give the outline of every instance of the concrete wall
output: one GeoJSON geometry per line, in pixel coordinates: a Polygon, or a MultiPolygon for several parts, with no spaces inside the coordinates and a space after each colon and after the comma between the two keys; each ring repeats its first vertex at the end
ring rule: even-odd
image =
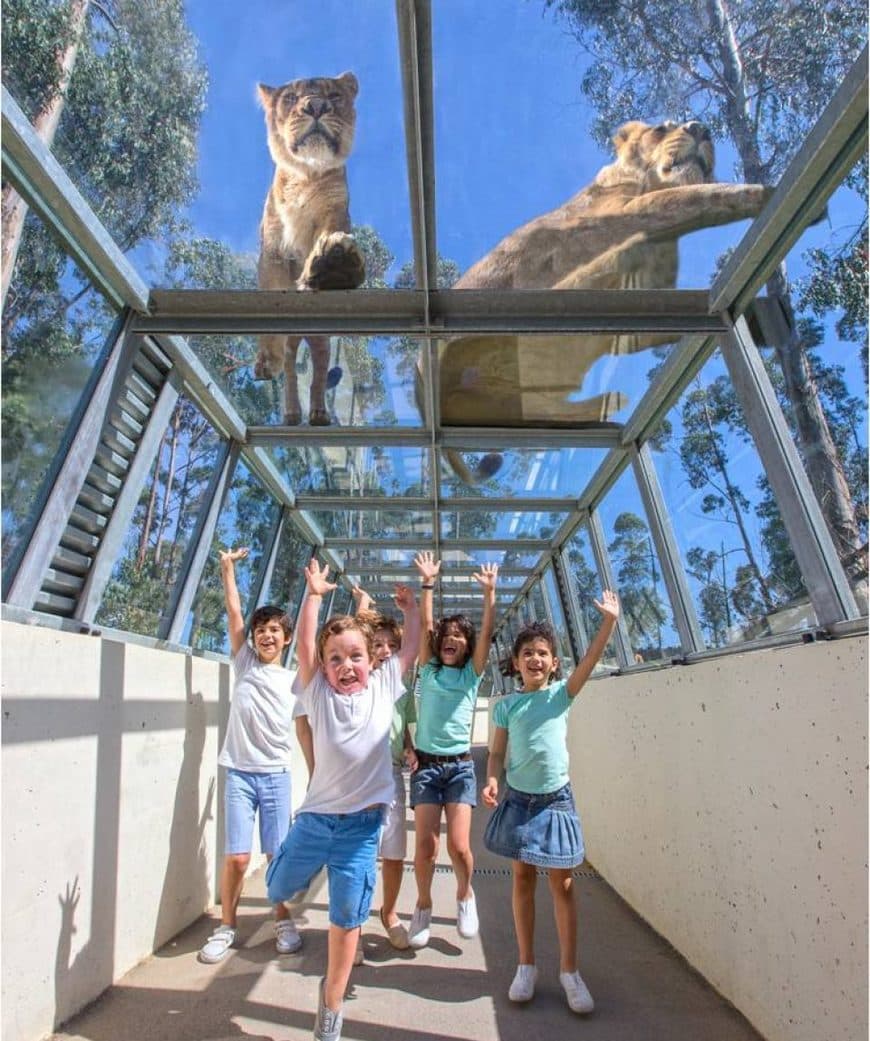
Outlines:
{"type": "MultiPolygon", "coordinates": [[[[32,1041],[45,1035],[215,903],[223,836],[217,834],[222,791],[216,760],[231,689],[231,670],[226,663],[130,643],[3,621],[2,836],[2,1035],[5,1041],[32,1041]]],[[[297,803],[305,791],[305,767],[298,753],[293,796],[297,803]]]]}
{"type": "MultiPolygon", "coordinates": [[[[867,1021],[867,639],[860,637],[728,656],[693,665],[589,682],[569,717],[572,781],[581,814],[589,859],[616,890],[771,1041],[867,1041],[867,1021]]],[[[594,937],[584,937],[580,912],[581,960],[595,958],[594,937]]]]}

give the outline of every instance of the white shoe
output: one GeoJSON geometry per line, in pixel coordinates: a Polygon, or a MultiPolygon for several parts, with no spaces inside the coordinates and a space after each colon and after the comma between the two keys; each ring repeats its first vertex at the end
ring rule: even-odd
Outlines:
{"type": "Polygon", "coordinates": [[[509,999],[514,1002],[526,1002],[533,999],[538,971],[536,965],[519,964],[514,978],[508,993],[509,999]]]}
{"type": "Polygon", "coordinates": [[[479,921],[477,912],[475,895],[472,890],[466,900],[457,902],[457,929],[460,936],[467,939],[476,936],[479,930],[479,921]]]}
{"type": "Polygon", "coordinates": [[[364,964],[364,950],[361,938],[358,938],[353,960],[353,965],[358,966],[364,964]]]}
{"type": "Polygon", "coordinates": [[[425,908],[415,907],[408,932],[408,944],[411,948],[418,949],[425,947],[429,943],[430,935],[431,908],[425,908]]]}
{"type": "Polygon", "coordinates": [[[234,942],[236,934],[235,928],[222,923],[212,934],[199,952],[199,960],[206,963],[216,963],[222,960],[234,942]]]}
{"type": "Polygon", "coordinates": [[[560,973],[560,982],[565,992],[569,1006],[573,1012],[580,1014],[591,1013],[594,1009],[594,1002],[588,989],[578,971],[570,973],[560,973]]]}
{"type": "Polygon", "coordinates": [[[274,925],[276,940],[276,949],[279,954],[293,954],[301,948],[303,941],[297,930],[295,923],[291,918],[276,920],[274,925]]]}

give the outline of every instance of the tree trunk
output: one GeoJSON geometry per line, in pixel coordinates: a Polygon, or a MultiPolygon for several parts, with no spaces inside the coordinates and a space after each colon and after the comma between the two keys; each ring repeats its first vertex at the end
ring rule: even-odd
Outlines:
{"type": "Polygon", "coordinates": [[[161,511],[154,557],[155,567],[160,563],[164,535],[168,521],[171,494],[174,482],[176,459],[181,419],[181,403],[176,405],[171,424],[172,433],[170,444],[170,454],[168,470],[161,511]]]}
{"type": "MultiPolygon", "coordinates": [[[[64,49],[57,54],[57,83],[45,106],[34,118],[33,127],[37,135],[47,148],[51,148],[62,113],[86,21],[90,0],[71,0],[69,16],[69,41],[64,49]]],[[[0,237],[0,306],[4,306],[19,249],[28,205],[9,184],[3,187],[0,205],[2,212],[2,231],[0,237]]]]}

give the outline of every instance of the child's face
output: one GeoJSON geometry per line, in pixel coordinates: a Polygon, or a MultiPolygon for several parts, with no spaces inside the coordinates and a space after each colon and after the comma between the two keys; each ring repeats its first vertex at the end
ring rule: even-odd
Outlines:
{"type": "Polygon", "coordinates": [[[446,666],[460,667],[464,665],[468,657],[468,640],[457,623],[453,622],[447,624],[440,646],[440,660],[446,666]]]}
{"type": "Polygon", "coordinates": [[[328,683],[338,692],[344,694],[353,694],[361,691],[367,686],[372,666],[365,640],[358,630],[347,630],[327,638],[323,652],[323,667],[328,683]]]}
{"type": "Polygon", "coordinates": [[[514,666],[521,678],[523,690],[537,690],[546,685],[555,669],[558,662],[548,641],[542,638],[538,637],[521,645],[517,655],[513,658],[514,666]]]}
{"type": "Polygon", "coordinates": [[[397,653],[400,648],[399,642],[392,630],[384,628],[376,630],[373,637],[374,667],[376,668],[397,653]]]}
{"type": "Polygon", "coordinates": [[[279,662],[283,651],[290,643],[291,637],[285,633],[280,621],[276,618],[257,625],[252,634],[254,647],[260,661],[265,664],[273,664],[279,662]]]}

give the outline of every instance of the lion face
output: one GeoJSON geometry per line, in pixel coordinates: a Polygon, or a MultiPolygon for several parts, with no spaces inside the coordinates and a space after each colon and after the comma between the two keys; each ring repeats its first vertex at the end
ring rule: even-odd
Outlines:
{"type": "Polygon", "coordinates": [[[628,181],[635,183],[643,193],[674,187],[711,182],[713,178],[714,154],[713,144],[708,129],[696,120],[679,125],[669,121],[656,126],[634,121],[625,124],[617,131],[613,139],[617,156],[616,162],[602,170],[596,179],[596,184],[608,187],[628,181]]]}
{"type": "Polygon", "coordinates": [[[358,89],[358,83],[353,73],[347,72],[336,78],[320,78],[296,80],[277,88],[258,84],[258,92],[265,111],[270,151],[277,167],[301,164],[321,170],[343,165],[350,154],[353,143],[356,116],[354,102],[358,89]]]}

